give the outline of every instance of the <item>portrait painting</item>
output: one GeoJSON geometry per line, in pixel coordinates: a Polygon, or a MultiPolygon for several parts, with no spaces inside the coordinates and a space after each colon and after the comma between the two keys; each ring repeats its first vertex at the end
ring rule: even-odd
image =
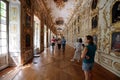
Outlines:
{"type": "Polygon", "coordinates": [[[120,1],[118,1],[113,5],[112,14],[112,23],[116,23],[116,22],[120,21],[120,1]]]}
{"type": "Polygon", "coordinates": [[[92,29],[97,28],[98,24],[98,16],[96,14],[96,16],[92,18],[92,29]]]}
{"type": "Polygon", "coordinates": [[[31,7],[31,1],[30,0],[26,0],[26,4],[27,4],[30,9],[31,7]]]}
{"type": "Polygon", "coordinates": [[[30,47],[30,41],[31,43],[30,37],[29,33],[28,35],[27,33],[25,37],[26,46],[27,48],[30,47]]]}
{"type": "Polygon", "coordinates": [[[27,12],[26,14],[26,27],[30,27],[31,25],[31,17],[27,12]]]}
{"type": "Polygon", "coordinates": [[[114,32],[112,35],[112,46],[111,47],[112,51],[116,52],[120,52],[120,32],[114,32]]]}

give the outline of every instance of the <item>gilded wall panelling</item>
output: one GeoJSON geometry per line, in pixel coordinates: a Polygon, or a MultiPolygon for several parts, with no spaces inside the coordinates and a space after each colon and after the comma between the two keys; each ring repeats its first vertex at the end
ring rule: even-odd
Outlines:
{"type": "Polygon", "coordinates": [[[112,67],[112,62],[114,62],[110,59],[104,56],[101,56],[101,62],[103,62],[103,64],[108,66],[112,67]]]}
{"type": "Polygon", "coordinates": [[[32,9],[33,4],[31,4],[31,0],[23,0],[25,1],[21,0],[22,2],[22,7],[21,8],[22,12],[21,10],[22,14],[21,12],[22,18],[21,17],[22,21],[21,32],[22,37],[21,35],[22,47],[21,45],[22,49],[21,53],[22,52],[21,56],[22,54],[21,60],[22,58],[22,64],[24,64],[30,60],[33,56],[33,11],[32,13],[33,9],[33,7],[32,9]]]}
{"type": "Polygon", "coordinates": [[[105,2],[101,0],[99,3],[99,24],[98,24],[100,32],[98,32],[98,34],[99,38],[100,38],[98,43],[100,46],[99,45],[100,49],[98,55],[98,56],[100,55],[102,56],[100,61],[98,61],[99,64],[104,65],[104,67],[114,73],[119,76],[120,71],[119,70],[119,62],[118,64],[119,59],[118,54],[120,53],[117,53],[117,56],[115,52],[111,51],[112,37],[113,39],[112,34],[112,33],[117,32],[115,31],[119,32],[119,30],[118,26],[119,28],[118,24],[120,23],[112,24],[111,22],[112,16],[111,11],[112,11],[111,7],[113,2],[114,4],[114,0],[107,1],[107,0],[105,2]],[[100,43],[103,42],[105,43],[100,43]],[[105,4],[102,4],[103,3],[105,4]]]}

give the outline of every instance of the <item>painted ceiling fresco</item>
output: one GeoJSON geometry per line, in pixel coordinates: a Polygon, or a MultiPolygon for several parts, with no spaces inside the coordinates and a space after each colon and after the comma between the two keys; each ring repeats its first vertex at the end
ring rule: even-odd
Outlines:
{"type": "Polygon", "coordinates": [[[74,13],[74,11],[76,8],[76,7],[80,5],[80,1],[83,1],[81,0],[44,0],[46,6],[49,11],[50,15],[51,16],[54,23],[54,25],[57,29],[58,27],[58,30],[63,30],[65,26],[68,22],[74,13]]]}

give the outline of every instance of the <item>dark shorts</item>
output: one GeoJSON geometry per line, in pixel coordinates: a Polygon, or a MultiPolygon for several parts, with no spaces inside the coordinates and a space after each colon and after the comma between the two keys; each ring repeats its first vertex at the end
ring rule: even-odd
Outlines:
{"type": "Polygon", "coordinates": [[[82,66],[82,70],[85,71],[91,71],[93,67],[94,63],[84,63],[83,61],[82,66]]]}
{"type": "Polygon", "coordinates": [[[55,46],[55,43],[52,43],[52,46],[55,46]]]}

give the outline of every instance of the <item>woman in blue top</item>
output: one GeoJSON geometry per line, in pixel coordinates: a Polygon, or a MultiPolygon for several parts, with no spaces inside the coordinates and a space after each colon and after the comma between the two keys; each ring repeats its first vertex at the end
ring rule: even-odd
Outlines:
{"type": "Polygon", "coordinates": [[[85,76],[85,80],[92,80],[92,70],[94,62],[94,60],[96,49],[96,45],[94,45],[93,41],[93,37],[89,35],[87,37],[86,35],[86,40],[84,41],[88,44],[87,45],[84,49],[81,55],[81,58],[83,59],[82,68],[83,72],[84,71],[85,76]]]}

